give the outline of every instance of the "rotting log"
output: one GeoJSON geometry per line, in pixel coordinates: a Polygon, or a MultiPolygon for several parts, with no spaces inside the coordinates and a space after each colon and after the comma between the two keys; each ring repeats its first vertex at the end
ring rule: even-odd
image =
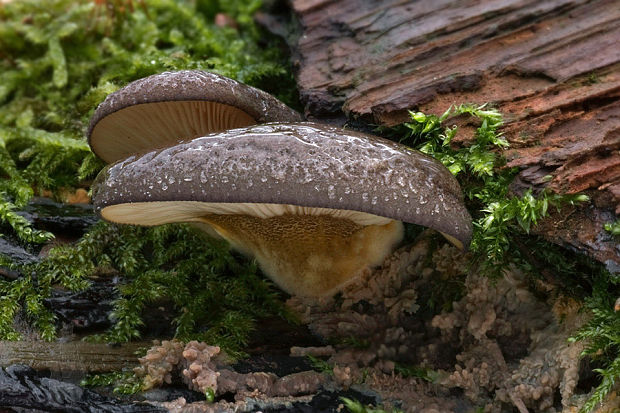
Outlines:
{"type": "Polygon", "coordinates": [[[338,123],[358,119],[371,124],[393,125],[408,120],[408,109],[440,114],[451,105],[466,102],[480,103],[490,102],[506,115],[506,124],[503,131],[512,146],[506,153],[508,165],[521,168],[512,190],[518,194],[529,188],[539,190],[545,187],[564,193],[586,192],[594,199],[590,206],[556,212],[536,230],[549,240],[587,253],[616,271],[620,270],[620,245],[601,227],[620,213],[620,15],[620,0],[558,0],[438,1],[431,2],[398,0],[371,1],[363,0],[290,0],[299,23],[300,33],[292,45],[301,99],[309,118],[338,123]]]}
{"type": "Polygon", "coordinates": [[[125,367],[138,366],[138,356],[136,352],[142,348],[150,347],[150,343],[143,342],[115,345],[81,342],[81,341],[61,343],[57,342],[27,341],[0,341],[0,367],[5,367],[16,364],[26,365],[36,370],[48,370],[56,372],[89,373],[119,371],[125,367]]]}

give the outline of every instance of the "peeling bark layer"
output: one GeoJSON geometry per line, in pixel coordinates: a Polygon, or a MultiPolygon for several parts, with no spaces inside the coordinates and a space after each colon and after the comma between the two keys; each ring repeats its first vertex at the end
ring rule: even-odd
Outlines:
{"type": "Polygon", "coordinates": [[[520,167],[521,171],[514,185],[515,192],[531,187],[540,189],[547,186],[556,191],[571,193],[584,191],[592,196],[595,211],[581,211],[584,220],[562,220],[561,215],[538,229],[549,240],[587,252],[613,269],[620,268],[620,248],[615,240],[601,228],[620,212],[620,0],[564,0],[536,1],[530,0],[464,1],[346,0],[292,0],[291,4],[300,22],[301,34],[293,47],[298,69],[297,76],[301,97],[309,117],[343,123],[349,118],[375,124],[392,125],[408,120],[407,109],[440,114],[451,105],[465,102],[492,103],[506,115],[505,135],[512,145],[506,155],[510,166],[520,167]]]}

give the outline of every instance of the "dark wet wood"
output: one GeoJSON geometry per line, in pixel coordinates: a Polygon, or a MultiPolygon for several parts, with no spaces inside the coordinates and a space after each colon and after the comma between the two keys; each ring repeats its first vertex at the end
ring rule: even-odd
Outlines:
{"type": "Polygon", "coordinates": [[[564,220],[562,215],[540,230],[548,239],[585,251],[603,262],[620,264],[620,252],[615,241],[602,230],[603,223],[614,220],[614,213],[620,213],[620,31],[620,0],[549,0],[447,1],[292,0],[291,4],[300,22],[301,34],[293,46],[301,97],[309,117],[340,123],[350,119],[359,119],[369,123],[391,125],[405,121],[410,108],[439,114],[456,102],[493,103],[507,116],[504,132],[513,147],[506,153],[510,165],[522,168],[513,189],[518,192],[530,187],[538,189],[548,186],[557,191],[572,193],[586,191],[594,197],[594,206],[578,215],[585,220],[564,220]]]}
{"type": "Polygon", "coordinates": [[[37,370],[48,370],[60,372],[73,372],[88,373],[118,371],[124,368],[138,365],[138,356],[134,353],[144,347],[148,348],[152,344],[147,342],[113,345],[94,343],[78,342],[57,343],[59,342],[26,341],[12,342],[0,341],[0,367],[5,367],[15,364],[22,364],[27,365],[37,370]]]}

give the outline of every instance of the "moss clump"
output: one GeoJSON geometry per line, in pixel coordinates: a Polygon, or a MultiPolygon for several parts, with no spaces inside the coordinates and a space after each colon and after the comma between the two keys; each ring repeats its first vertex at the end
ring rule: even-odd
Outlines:
{"type": "Polygon", "coordinates": [[[135,375],[133,371],[121,371],[119,372],[115,372],[95,374],[88,374],[80,383],[80,385],[86,387],[112,387],[113,393],[124,394],[134,394],[142,390],[142,382],[135,375]]]}
{"type": "Polygon", "coordinates": [[[306,356],[314,370],[332,377],[334,374],[333,370],[334,366],[324,360],[309,354],[306,356]]]}
{"type": "Polygon", "coordinates": [[[356,400],[348,399],[350,398],[340,397],[344,405],[350,413],[402,413],[403,411],[399,409],[394,409],[386,410],[381,407],[374,408],[370,406],[364,405],[360,402],[356,400]]]}
{"type": "Polygon", "coordinates": [[[586,413],[592,411],[599,403],[603,402],[605,398],[614,387],[615,383],[620,379],[620,312],[615,306],[620,295],[620,276],[602,272],[594,278],[592,295],[585,300],[585,307],[592,313],[592,318],[576,335],[572,337],[570,341],[583,341],[586,345],[582,355],[591,357],[601,367],[594,370],[600,375],[601,381],[581,409],[579,413],[586,413]]]}
{"type": "Polygon", "coordinates": [[[510,263],[520,262],[521,258],[515,245],[516,241],[524,235],[529,235],[530,228],[547,215],[549,207],[559,208],[563,205],[579,203],[588,201],[588,197],[582,194],[564,195],[544,191],[536,196],[529,190],[521,196],[512,196],[509,192],[509,185],[517,174],[517,168],[504,168],[505,160],[500,151],[510,146],[498,130],[503,123],[501,114],[496,110],[478,106],[464,104],[449,109],[440,116],[410,112],[411,121],[390,129],[379,129],[390,137],[430,155],[442,162],[459,180],[465,194],[467,206],[474,220],[474,232],[471,248],[483,272],[492,276],[500,276],[510,263]],[[457,126],[448,127],[443,124],[451,117],[460,115],[470,116],[478,119],[479,125],[476,130],[473,142],[465,146],[453,147],[452,141],[458,130],[457,126]]]}
{"type": "Polygon", "coordinates": [[[223,347],[234,357],[240,355],[257,318],[276,315],[287,316],[277,291],[260,275],[254,263],[232,255],[226,242],[211,239],[187,225],[169,225],[152,228],[140,228],[114,225],[100,222],[75,245],[54,248],[45,261],[19,268],[22,273],[31,274],[12,282],[0,281],[1,300],[0,337],[4,339],[17,339],[20,335],[12,328],[13,318],[22,307],[28,317],[38,328],[42,337],[49,340],[55,338],[54,315],[43,305],[43,300],[50,295],[53,286],[61,286],[75,291],[88,287],[88,276],[97,268],[105,268],[123,276],[124,281],[118,288],[119,295],[112,314],[113,326],[107,333],[88,337],[94,341],[126,342],[141,336],[142,312],[149,304],[163,301],[171,303],[176,327],[175,337],[184,340],[199,340],[223,347]]]}
{"type": "Polygon", "coordinates": [[[620,236],[620,219],[617,219],[617,220],[613,222],[609,222],[604,225],[604,229],[608,232],[614,236],[620,236]]]}
{"type": "Polygon", "coordinates": [[[0,5],[0,176],[7,179],[0,180],[0,223],[7,224],[24,242],[43,242],[51,238],[50,234],[34,230],[15,213],[32,197],[34,189],[55,191],[61,188],[89,184],[85,181],[94,176],[103,166],[90,151],[83,137],[84,131],[92,112],[105,96],[133,80],[166,70],[199,69],[214,71],[271,92],[292,104],[294,84],[287,62],[274,42],[264,39],[252,22],[251,15],[261,3],[257,1],[216,2],[181,0],[152,0],[129,12],[129,2],[106,2],[99,4],[92,0],[23,0],[0,5]],[[212,23],[212,14],[225,11],[238,20],[239,28],[217,27],[212,23]],[[116,7],[109,10],[108,3],[116,7]]]}
{"type": "MultiPolygon", "coordinates": [[[[90,151],[83,136],[91,114],[105,96],[133,80],[166,70],[201,69],[217,72],[268,91],[294,106],[294,82],[286,60],[276,43],[260,33],[251,18],[261,1],[154,0],[147,2],[97,2],[90,0],[23,0],[0,5],[0,178],[0,225],[24,243],[42,243],[52,238],[52,234],[34,229],[18,212],[36,192],[90,185],[89,181],[103,166],[90,151]],[[237,20],[237,28],[217,27],[212,23],[214,15],[222,11],[237,20]]],[[[19,335],[13,326],[15,316],[21,314],[34,323],[43,339],[52,340],[56,336],[55,317],[43,303],[55,286],[75,291],[88,288],[88,278],[97,268],[106,267],[124,276],[113,314],[115,324],[111,330],[95,339],[126,341],[139,336],[143,309],[156,300],[170,300],[176,314],[176,336],[182,339],[197,339],[217,343],[238,356],[257,317],[283,313],[282,307],[269,283],[258,277],[255,264],[234,258],[223,243],[206,241],[187,226],[170,226],[151,229],[121,227],[100,223],[75,245],[54,248],[42,263],[18,267],[1,258],[2,263],[19,271],[24,276],[14,281],[0,280],[0,339],[18,339],[19,335]]]]}

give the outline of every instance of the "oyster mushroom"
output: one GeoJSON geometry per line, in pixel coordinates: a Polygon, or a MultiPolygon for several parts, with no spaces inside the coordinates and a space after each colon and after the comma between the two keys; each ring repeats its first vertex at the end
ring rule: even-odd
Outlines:
{"type": "Polygon", "coordinates": [[[114,162],[134,154],[172,145],[182,141],[215,132],[266,122],[291,122],[303,120],[301,115],[274,97],[258,89],[210,72],[185,70],[176,72],[166,72],[139,79],[111,94],[98,106],[91,120],[87,133],[89,143],[94,153],[106,162],[114,162]]]}
{"type": "Polygon", "coordinates": [[[351,281],[366,267],[379,265],[403,237],[403,221],[423,225],[439,230],[462,249],[471,239],[471,219],[463,204],[460,187],[449,171],[433,158],[390,141],[368,135],[312,123],[257,125],[206,136],[119,162],[105,169],[97,179],[93,191],[96,210],[106,220],[122,224],[156,225],[175,222],[193,222],[212,229],[238,250],[255,258],[265,273],[288,293],[304,296],[321,296],[333,293],[351,281]]]}

